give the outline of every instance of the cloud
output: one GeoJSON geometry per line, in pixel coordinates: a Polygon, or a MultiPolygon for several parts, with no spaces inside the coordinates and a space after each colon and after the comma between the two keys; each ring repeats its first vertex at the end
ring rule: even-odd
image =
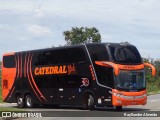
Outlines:
{"type": "Polygon", "coordinates": [[[29,32],[34,35],[37,36],[49,36],[53,33],[51,31],[48,27],[44,26],[34,25],[29,25],[27,29],[28,31],[29,32]]]}
{"type": "Polygon", "coordinates": [[[0,24],[0,31],[10,30],[11,29],[8,24],[0,24]]]}
{"type": "Polygon", "coordinates": [[[84,26],[90,27],[94,27],[98,28],[101,34],[103,42],[118,42],[127,41],[133,44],[139,48],[143,53],[146,52],[155,58],[159,57],[159,53],[155,51],[160,51],[159,45],[160,45],[159,38],[160,40],[160,23],[159,25],[160,18],[159,14],[160,8],[160,0],[86,0],[44,0],[10,0],[0,1],[0,45],[5,46],[3,50],[10,49],[10,47],[19,48],[19,50],[23,50],[23,46],[27,46],[31,49],[35,48],[39,48],[48,46],[49,48],[53,44],[56,46],[65,44],[64,38],[62,34],[63,30],[69,30],[73,27],[77,26],[78,27],[84,26]],[[7,44],[13,41],[14,46],[7,44]],[[37,47],[37,40],[41,41],[37,47]],[[43,42],[46,40],[48,42],[43,42]],[[152,50],[155,48],[157,50],[152,50]],[[21,48],[18,46],[22,46],[21,48]]]}
{"type": "Polygon", "coordinates": [[[39,5],[35,5],[35,7],[33,9],[33,16],[39,18],[41,18],[45,16],[45,14],[43,10],[42,9],[42,4],[37,4],[39,5]]]}

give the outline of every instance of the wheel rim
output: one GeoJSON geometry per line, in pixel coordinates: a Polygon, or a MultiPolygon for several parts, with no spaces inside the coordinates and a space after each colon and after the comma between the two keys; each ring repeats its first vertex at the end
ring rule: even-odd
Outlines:
{"type": "Polygon", "coordinates": [[[32,97],[27,96],[26,101],[26,105],[29,107],[31,107],[31,101],[32,103],[31,98],[32,97]]]}
{"type": "Polygon", "coordinates": [[[87,102],[88,100],[88,106],[90,106],[90,97],[89,95],[87,102]]]}
{"type": "Polygon", "coordinates": [[[23,101],[24,100],[20,97],[17,98],[17,102],[20,106],[21,105],[23,101]]]}

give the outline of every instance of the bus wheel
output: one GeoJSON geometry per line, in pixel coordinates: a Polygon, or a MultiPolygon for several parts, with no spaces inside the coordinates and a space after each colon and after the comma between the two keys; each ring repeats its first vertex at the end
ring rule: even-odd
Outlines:
{"type": "Polygon", "coordinates": [[[83,109],[85,109],[94,110],[95,106],[94,105],[94,100],[93,96],[89,94],[90,95],[85,95],[84,100],[83,109]]]}
{"type": "Polygon", "coordinates": [[[19,108],[23,108],[25,106],[24,101],[24,99],[19,95],[16,97],[17,105],[19,108]]]}
{"type": "Polygon", "coordinates": [[[92,95],[89,95],[88,104],[89,110],[94,110],[95,106],[94,105],[94,99],[92,95]]]}
{"type": "Polygon", "coordinates": [[[116,106],[116,110],[119,111],[123,110],[122,109],[122,106],[116,106]]]}
{"type": "Polygon", "coordinates": [[[27,108],[32,108],[33,107],[33,103],[32,98],[30,94],[28,94],[27,96],[26,94],[25,100],[25,104],[27,108]]]}

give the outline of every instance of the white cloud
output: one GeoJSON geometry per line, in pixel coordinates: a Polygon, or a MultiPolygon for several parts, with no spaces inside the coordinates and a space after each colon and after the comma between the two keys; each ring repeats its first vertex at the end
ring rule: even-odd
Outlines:
{"type": "Polygon", "coordinates": [[[45,26],[33,25],[29,25],[27,29],[31,34],[38,36],[50,36],[52,33],[49,28],[45,26]]]}
{"type": "Polygon", "coordinates": [[[38,4],[37,6],[36,4],[34,9],[33,7],[33,13],[34,17],[40,18],[44,17],[44,13],[45,14],[42,9],[42,4],[38,4]]]}
{"type": "Polygon", "coordinates": [[[7,24],[0,24],[0,30],[1,32],[13,30],[14,29],[10,28],[12,27],[7,24]]]}
{"type": "MultiPolygon", "coordinates": [[[[21,41],[21,44],[28,45],[30,49],[34,48],[37,44],[35,40],[50,40],[49,42],[45,42],[39,43],[38,47],[49,46],[52,42],[52,40],[57,40],[52,43],[56,45],[61,44],[61,45],[65,44],[64,38],[62,34],[63,30],[68,30],[72,27],[78,26],[79,27],[84,26],[97,27],[100,31],[102,38],[102,42],[116,42],[127,41],[135,45],[140,49],[144,50],[141,52],[147,52],[150,56],[157,57],[159,54],[154,51],[153,53],[153,48],[160,51],[159,47],[160,43],[159,38],[160,40],[160,23],[159,25],[160,17],[160,1],[158,0],[33,0],[0,0],[0,46],[1,45],[5,46],[5,42],[9,43],[11,39],[15,45],[13,49],[18,47],[19,41],[21,41]],[[3,39],[4,43],[1,42],[3,39]]],[[[9,49],[9,47],[5,47],[5,49],[9,49]]]]}

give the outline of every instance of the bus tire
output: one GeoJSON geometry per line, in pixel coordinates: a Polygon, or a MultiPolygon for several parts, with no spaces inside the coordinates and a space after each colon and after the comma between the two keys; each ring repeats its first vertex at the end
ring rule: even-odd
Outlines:
{"type": "Polygon", "coordinates": [[[94,99],[92,95],[89,95],[88,104],[89,110],[94,110],[95,108],[94,103],[94,99]]]}
{"type": "Polygon", "coordinates": [[[30,94],[29,94],[25,96],[25,106],[28,108],[32,108],[33,106],[33,100],[30,94]]]}
{"type": "Polygon", "coordinates": [[[22,95],[18,95],[16,98],[17,106],[20,108],[24,108],[25,107],[24,100],[21,96],[22,95]]]}
{"type": "Polygon", "coordinates": [[[123,110],[122,109],[122,106],[116,106],[116,110],[119,111],[123,110]]]}
{"type": "Polygon", "coordinates": [[[84,96],[83,103],[83,109],[85,109],[94,110],[95,106],[94,105],[94,98],[91,94],[87,94],[84,96]]]}

